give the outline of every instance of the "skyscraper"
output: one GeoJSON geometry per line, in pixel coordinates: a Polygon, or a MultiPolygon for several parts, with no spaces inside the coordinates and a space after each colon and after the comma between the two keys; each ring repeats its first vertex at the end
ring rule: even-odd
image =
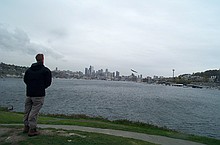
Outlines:
{"type": "Polygon", "coordinates": [[[94,71],[94,67],[90,65],[89,72],[90,75],[92,75],[94,71]]]}
{"type": "Polygon", "coordinates": [[[119,78],[120,74],[117,70],[116,73],[116,78],[119,78]]]}
{"type": "Polygon", "coordinates": [[[89,76],[89,69],[87,68],[85,68],[85,76],[89,76]]]}

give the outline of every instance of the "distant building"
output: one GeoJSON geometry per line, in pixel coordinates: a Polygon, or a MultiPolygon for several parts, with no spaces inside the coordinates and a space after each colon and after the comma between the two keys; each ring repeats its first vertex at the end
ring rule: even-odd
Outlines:
{"type": "Polygon", "coordinates": [[[89,76],[89,69],[87,68],[85,68],[85,76],[89,76]]]}
{"type": "Polygon", "coordinates": [[[113,72],[113,78],[115,78],[115,72],[113,72]]]}
{"type": "Polygon", "coordinates": [[[120,76],[120,74],[117,70],[116,72],[116,78],[119,78],[120,76]]]}
{"type": "Polygon", "coordinates": [[[94,67],[92,66],[91,65],[89,69],[89,73],[91,76],[94,72],[94,67]]]}
{"type": "Polygon", "coordinates": [[[160,78],[157,76],[153,76],[153,79],[158,80],[160,78]]]}

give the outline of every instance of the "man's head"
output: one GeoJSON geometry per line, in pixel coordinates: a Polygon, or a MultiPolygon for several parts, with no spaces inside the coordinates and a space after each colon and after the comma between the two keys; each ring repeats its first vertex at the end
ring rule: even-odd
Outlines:
{"type": "Polygon", "coordinates": [[[37,54],[36,57],[35,57],[37,62],[44,62],[44,55],[42,54],[37,54]]]}

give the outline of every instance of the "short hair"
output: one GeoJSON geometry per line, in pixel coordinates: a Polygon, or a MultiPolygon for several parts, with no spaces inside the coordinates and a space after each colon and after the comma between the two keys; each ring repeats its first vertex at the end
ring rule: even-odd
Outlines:
{"type": "Polygon", "coordinates": [[[37,62],[43,62],[44,58],[44,55],[42,54],[37,54],[36,57],[35,57],[37,62]]]}

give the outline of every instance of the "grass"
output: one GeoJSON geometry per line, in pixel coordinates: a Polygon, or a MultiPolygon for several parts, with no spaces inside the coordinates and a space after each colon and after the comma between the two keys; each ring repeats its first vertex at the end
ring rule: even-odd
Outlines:
{"type": "Polygon", "coordinates": [[[63,144],[68,145],[74,144],[81,145],[112,145],[110,144],[121,145],[125,144],[128,145],[155,145],[155,144],[143,141],[138,140],[119,137],[101,134],[95,133],[91,133],[76,131],[67,131],[51,129],[40,129],[41,134],[40,136],[28,137],[26,134],[20,133],[22,130],[22,128],[18,129],[12,129],[5,134],[1,136],[0,137],[0,145],[11,145],[15,144],[22,145],[59,145],[63,144]],[[11,140],[7,138],[11,136],[11,140]]]}
{"type": "MultiPolygon", "coordinates": [[[[215,139],[211,138],[192,135],[182,133],[164,128],[160,128],[156,126],[151,125],[139,122],[133,122],[126,120],[122,120],[110,121],[101,117],[93,118],[83,115],[70,115],[68,116],[60,114],[56,114],[58,115],[40,115],[38,119],[38,123],[45,124],[49,124],[70,125],[75,125],[92,127],[103,128],[114,129],[119,130],[130,131],[149,134],[158,135],[181,139],[193,141],[203,143],[209,145],[218,145],[220,144],[220,140],[215,139]]],[[[0,123],[5,124],[22,123],[23,114],[21,113],[12,112],[8,112],[2,108],[0,108],[0,123]]]]}

